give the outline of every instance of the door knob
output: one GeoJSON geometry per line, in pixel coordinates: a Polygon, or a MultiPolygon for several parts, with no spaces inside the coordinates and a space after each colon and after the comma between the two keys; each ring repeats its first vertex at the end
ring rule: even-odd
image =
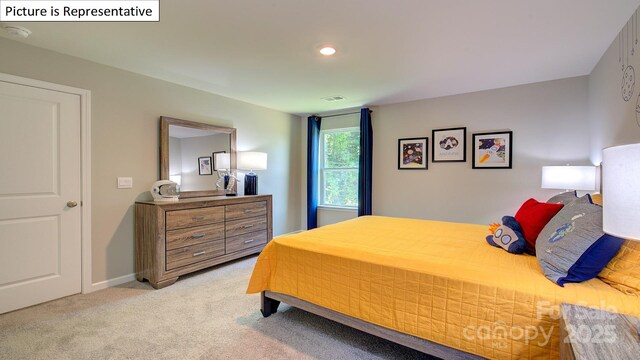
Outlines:
{"type": "Polygon", "coordinates": [[[70,208],[72,208],[77,206],[78,205],[76,201],[69,201],[65,204],[70,208]]]}

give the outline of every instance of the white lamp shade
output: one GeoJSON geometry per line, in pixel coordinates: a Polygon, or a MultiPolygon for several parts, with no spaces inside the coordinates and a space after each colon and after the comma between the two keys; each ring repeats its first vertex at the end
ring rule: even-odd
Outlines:
{"type": "Polygon", "coordinates": [[[543,166],[542,171],[542,178],[541,187],[547,189],[579,190],[592,191],[596,189],[596,167],[592,166],[543,166]]]}
{"type": "Polygon", "coordinates": [[[603,174],[603,229],[605,233],[627,239],[640,240],[640,144],[634,144],[607,148],[603,150],[603,161],[602,166],[603,174]]]}
{"type": "Polygon", "coordinates": [[[215,161],[215,170],[229,170],[230,168],[230,154],[226,153],[217,153],[213,156],[215,156],[214,163],[215,161]]]}
{"type": "Polygon", "coordinates": [[[249,170],[267,170],[267,154],[262,152],[240,152],[237,154],[238,158],[238,169],[249,170]]]}

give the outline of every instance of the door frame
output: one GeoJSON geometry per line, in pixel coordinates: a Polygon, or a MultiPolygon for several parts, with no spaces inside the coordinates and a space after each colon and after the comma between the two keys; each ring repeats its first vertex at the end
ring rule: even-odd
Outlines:
{"type": "Polygon", "coordinates": [[[81,269],[82,278],[81,283],[82,294],[86,294],[92,291],[92,272],[91,231],[91,92],[88,90],[37,80],[21,77],[4,73],[0,73],[0,81],[16,84],[72,94],[80,96],[80,106],[81,174],[81,269]]]}

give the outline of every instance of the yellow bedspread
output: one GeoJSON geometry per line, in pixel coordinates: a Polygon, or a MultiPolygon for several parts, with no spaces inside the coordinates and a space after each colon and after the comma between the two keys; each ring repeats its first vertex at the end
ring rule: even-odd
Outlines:
{"type": "Polygon", "coordinates": [[[366,321],[488,358],[503,359],[537,358],[552,359],[559,357],[559,303],[566,302],[640,316],[640,298],[626,295],[597,279],[559,287],[543,276],[535,257],[526,255],[513,255],[487,244],[484,238],[488,233],[487,226],[479,225],[372,216],[367,216],[297,234],[277,238],[270,242],[258,258],[247,291],[253,293],[267,290],[287,294],[366,321]]]}

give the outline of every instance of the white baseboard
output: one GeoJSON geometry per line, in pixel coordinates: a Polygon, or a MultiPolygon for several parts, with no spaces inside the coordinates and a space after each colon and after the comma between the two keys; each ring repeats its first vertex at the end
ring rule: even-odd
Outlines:
{"type": "Polygon", "coordinates": [[[91,292],[100,290],[120,285],[129,282],[136,280],[135,273],[130,274],[126,275],[92,284],[91,287],[91,292]]]}
{"type": "Polygon", "coordinates": [[[287,233],[274,236],[274,238],[277,237],[289,235],[291,235],[305,231],[306,230],[298,230],[291,232],[287,233]]]}
{"type": "MultiPolygon", "coordinates": [[[[130,274],[96,283],[93,283],[91,286],[90,292],[92,292],[116,286],[132,281],[136,280],[135,273],[130,274]]],[[[283,234],[277,236],[281,236],[290,235],[302,232],[305,230],[297,230],[295,231],[283,234]]]]}

